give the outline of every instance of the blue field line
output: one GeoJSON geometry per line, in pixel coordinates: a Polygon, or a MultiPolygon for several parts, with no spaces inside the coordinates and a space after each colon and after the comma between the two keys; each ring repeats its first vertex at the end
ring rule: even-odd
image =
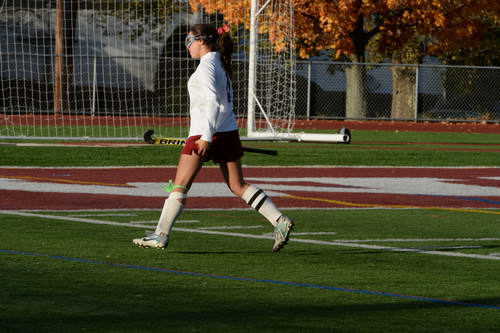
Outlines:
{"type": "MultiPolygon", "coordinates": [[[[474,201],[495,205],[500,205],[500,201],[494,200],[478,197],[461,196],[457,195],[452,195],[436,194],[432,195],[426,194],[416,194],[417,196],[428,197],[446,198],[450,198],[465,201],[474,201]]],[[[495,207],[490,207],[493,208],[495,207]]]]}
{"type": "Polygon", "coordinates": [[[500,205],[500,201],[493,200],[477,197],[455,197],[461,200],[468,201],[476,201],[489,204],[500,205]]]}
{"type": "Polygon", "coordinates": [[[90,259],[52,255],[10,250],[0,249],[0,254],[21,255],[37,257],[43,257],[60,260],[89,264],[102,265],[106,266],[123,268],[147,271],[161,272],[194,277],[199,277],[258,283],[263,283],[279,285],[336,291],[359,294],[391,297],[430,303],[488,309],[500,310],[500,306],[474,303],[468,303],[459,301],[418,296],[406,295],[388,292],[374,291],[369,290],[345,288],[307,283],[294,282],[268,279],[261,279],[241,277],[194,272],[174,270],[165,268],[144,266],[140,265],[124,264],[105,262],[90,259]]]}

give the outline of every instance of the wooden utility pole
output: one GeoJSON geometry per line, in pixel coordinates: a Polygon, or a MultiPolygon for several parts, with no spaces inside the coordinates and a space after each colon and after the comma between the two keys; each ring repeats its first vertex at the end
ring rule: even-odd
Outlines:
{"type": "Polygon", "coordinates": [[[62,116],[63,105],[68,106],[70,97],[68,92],[73,80],[73,71],[74,65],[73,61],[74,49],[74,43],[77,24],[77,16],[79,4],[77,0],[56,0],[55,44],[55,61],[54,84],[54,109],[55,115],[62,116]]]}
{"type": "Polygon", "coordinates": [[[55,56],[54,87],[54,115],[58,116],[62,114],[62,107],[63,85],[64,61],[64,33],[63,29],[64,25],[64,0],[56,0],[56,11],[55,34],[55,56]]]}

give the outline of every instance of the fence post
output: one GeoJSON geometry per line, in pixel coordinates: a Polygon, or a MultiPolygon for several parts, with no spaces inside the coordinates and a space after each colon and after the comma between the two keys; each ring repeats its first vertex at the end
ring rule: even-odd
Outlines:
{"type": "Polygon", "coordinates": [[[418,115],[419,97],[419,72],[420,74],[419,68],[420,68],[419,64],[416,65],[415,82],[415,109],[414,120],[415,122],[418,121],[418,115]]]}
{"type": "Polygon", "coordinates": [[[94,54],[93,61],[93,81],[92,100],[91,115],[92,117],[95,116],[96,95],[97,77],[97,59],[95,55],[94,54]]]}
{"type": "Polygon", "coordinates": [[[309,61],[308,63],[307,82],[307,99],[306,118],[308,120],[310,120],[311,102],[311,79],[312,65],[312,61],[309,61]]]}

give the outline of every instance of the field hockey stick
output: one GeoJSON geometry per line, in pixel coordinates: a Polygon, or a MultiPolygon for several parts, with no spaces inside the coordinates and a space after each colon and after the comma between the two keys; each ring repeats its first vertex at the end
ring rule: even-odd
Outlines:
{"type": "MultiPolygon", "coordinates": [[[[153,130],[149,130],[145,132],[144,137],[145,142],[149,144],[171,145],[178,146],[185,146],[186,139],[173,138],[159,137],[153,137],[154,132],[153,130]]],[[[263,154],[275,156],[279,153],[275,150],[262,149],[258,148],[242,147],[242,150],[246,152],[258,153],[263,154]]]]}

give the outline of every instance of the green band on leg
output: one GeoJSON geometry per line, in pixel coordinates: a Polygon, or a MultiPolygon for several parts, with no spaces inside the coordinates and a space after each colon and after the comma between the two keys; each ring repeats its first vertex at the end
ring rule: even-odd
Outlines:
{"type": "Polygon", "coordinates": [[[174,190],[179,188],[187,190],[187,187],[182,185],[175,185],[172,180],[169,180],[169,183],[161,188],[167,192],[173,192],[174,190]]]}

